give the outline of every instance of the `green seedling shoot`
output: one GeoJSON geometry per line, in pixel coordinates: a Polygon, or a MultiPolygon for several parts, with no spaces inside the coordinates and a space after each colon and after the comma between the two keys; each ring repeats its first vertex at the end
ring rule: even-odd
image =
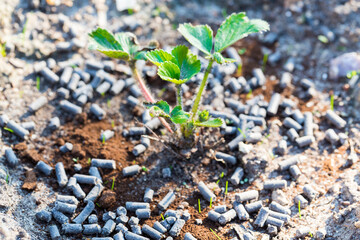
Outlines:
{"type": "Polygon", "coordinates": [[[0,53],[2,57],[6,57],[7,56],[6,49],[6,42],[4,43],[0,43],[0,53]]]}
{"type": "Polygon", "coordinates": [[[7,172],[6,176],[6,180],[5,178],[7,184],[9,184],[9,174],[7,172]]]}
{"type": "MultiPolygon", "coordinates": [[[[153,103],[155,102],[155,100],[148,89],[142,77],[136,67],[136,60],[146,60],[145,56],[146,52],[157,47],[158,43],[154,41],[150,42],[148,46],[142,47],[139,46],[135,35],[129,32],[122,32],[114,34],[111,33],[105,29],[101,28],[98,28],[89,34],[89,49],[98,51],[102,53],[111,58],[127,61],[131,69],[133,77],[138,83],[139,86],[146,101],[153,103]]],[[[168,123],[162,119],[161,120],[164,126],[171,132],[172,131],[168,123]]]]}
{"type": "Polygon", "coordinates": [[[78,163],[79,157],[75,158],[71,159],[76,163],[78,163]]]}
{"type": "Polygon", "coordinates": [[[36,87],[40,92],[40,78],[38,75],[36,78],[36,87]]]}
{"type": "Polygon", "coordinates": [[[334,95],[332,94],[330,98],[330,106],[331,110],[334,110],[334,95]]]}
{"type": "Polygon", "coordinates": [[[88,158],[88,162],[87,160],[88,165],[91,165],[91,158],[88,158]]]}
{"type": "Polygon", "coordinates": [[[115,177],[113,177],[112,182],[111,190],[113,191],[114,189],[115,181],[115,177]]]}
{"type": "Polygon", "coordinates": [[[213,229],[210,228],[210,230],[217,238],[217,239],[221,240],[221,239],[216,233],[213,229]]]}
{"type": "Polygon", "coordinates": [[[226,181],[225,195],[229,194],[228,193],[228,181],[226,181]]]}
{"type": "Polygon", "coordinates": [[[102,144],[105,144],[105,135],[103,133],[102,138],[102,144]]]}
{"type": "Polygon", "coordinates": [[[113,120],[111,120],[111,125],[113,129],[115,126],[115,121],[113,120]]]}
{"type": "Polygon", "coordinates": [[[201,212],[201,211],[200,198],[199,200],[198,198],[198,206],[199,210],[198,208],[200,214],[201,212]]]}
{"type": "Polygon", "coordinates": [[[111,100],[109,99],[107,99],[107,107],[110,108],[111,106],[111,100]]]}
{"type": "Polygon", "coordinates": [[[209,206],[211,210],[212,206],[212,202],[213,198],[211,196],[210,201],[210,206],[209,206]]]}
{"type": "Polygon", "coordinates": [[[162,213],[161,216],[162,220],[166,220],[165,219],[162,213]]]}
{"type": "Polygon", "coordinates": [[[142,169],[144,172],[148,172],[148,169],[144,166],[143,165],[142,169]]]}
{"type": "Polygon", "coordinates": [[[298,204],[299,217],[301,220],[301,204],[299,199],[298,204]]]}
{"type": "Polygon", "coordinates": [[[101,207],[99,203],[95,203],[97,207],[98,206],[100,209],[101,207]]]}
{"type": "Polygon", "coordinates": [[[329,41],[327,37],[323,35],[319,35],[318,38],[318,40],[324,44],[327,44],[329,41]]]}
{"type": "Polygon", "coordinates": [[[13,133],[15,132],[11,129],[6,127],[4,127],[4,130],[9,131],[9,132],[13,133]]]}
{"type": "Polygon", "coordinates": [[[269,54],[267,53],[265,53],[263,57],[262,67],[262,71],[265,71],[266,67],[266,66],[268,59],[269,54]]]}

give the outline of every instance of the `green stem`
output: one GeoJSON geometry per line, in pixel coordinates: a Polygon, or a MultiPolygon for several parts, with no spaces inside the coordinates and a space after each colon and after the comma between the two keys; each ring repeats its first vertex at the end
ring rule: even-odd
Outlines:
{"type": "MultiPolygon", "coordinates": [[[[153,103],[156,102],[147,88],[141,76],[136,67],[135,62],[136,61],[130,61],[129,64],[132,71],[133,76],[138,83],[141,90],[146,101],[153,103]]],[[[173,133],[173,132],[169,124],[163,118],[159,118],[162,123],[167,130],[171,133],[173,133]]]]}
{"type": "Polygon", "coordinates": [[[192,108],[192,118],[191,118],[193,121],[197,113],[199,105],[202,95],[204,89],[207,83],[208,76],[211,71],[214,60],[215,59],[210,59],[207,67],[202,81],[199,88],[196,98],[194,102],[194,104],[192,108]]]}
{"type": "Polygon", "coordinates": [[[182,103],[182,93],[183,95],[181,84],[177,84],[176,86],[177,90],[177,96],[176,94],[177,98],[177,105],[180,106],[182,107],[180,108],[183,108],[182,103]]]}

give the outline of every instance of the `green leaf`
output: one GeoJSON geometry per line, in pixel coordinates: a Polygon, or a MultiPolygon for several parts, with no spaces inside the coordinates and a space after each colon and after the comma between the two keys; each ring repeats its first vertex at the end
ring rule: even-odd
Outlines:
{"type": "Polygon", "coordinates": [[[136,52],[134,55],[134,59],[137,60],[147,60],[146,53],[146,51],[139,51],[141,52],[136,52]]]}
{"type": "Polygon", "coordinates": [[[157,66],[159,67],[161,64],[168,61],[176,63],[175,62],[175,58],[169,53],[165,51],[160,49],[161,50],[154,50],[146,54],[147,59],[157,66]]]}
{"type": "Polygon", "coordinates": [[[91,50],[96,50],[108,56],[108,57],[121,59],[125,60],[129,60],[130,56],[130,54],[124,50],[124,49],[117,39],[115,38],[113,34],[107,31],[106,29],[99,28],[89,34],[90,39],[89,48],[91,50]]]}
{"type": "Polygon", "coordinates": [[[211,28],[207,25],[203,25],[193,26],[191,24],[185,23],[187,24],[181,24],[178,29],[179,32],[183,35],[186,40],[201,51],[208,55],[211,55],[211,53],[213,42],[213,32],[211,28]]]}
{"type": "Polygon", "coordinates": [[[235,13],[227,17],[220,27],[215,37],[215,43],[214,48],[215,52],[220,52],[229,46],[241,39],[252,33],[267,31],[269,30],[269,24],[265,21],[258,19],[249,20],[244,12],[236,14],[235,13]]]}
{"type": "Polygon", "coordinates": [[[201,65],[200,60],[198,60],[196,56],[192,54],[191,53],[187,47],[183,45],[179,45],[172,50],[172,54],[175,58],[176,63],[180,70],[180,79],[178,80],[187,80],[194,76],[196,74],[201,71],[201,65]]]}
{"type": "Polygon", "coordinates": [[[165,62],[161,64],[158,70],[158,74],[163,80],[172,82],[176,84],[181,84],[186,82],[188,80],[186,79],[184,80],[180,80],[180,71],[179,67],[175,64],[171,62],[165,62]]]}
{"type": "Polygon", "coordinates": [[[207,110],[203,110],[203,111],[199,113],[199,120],[200,122],[204,122],[208,120],[209,118],[209,111],[207,110]]]}
{"type": "Polygon", "coordinates": [[[190,114],[183,111],[181,107],[182,106],[176,106],[172,111],[170,115],[170,118],[172,122],[178,124],[182,124],[186,123],[189,119],[190,118],[190,114]]]}
{"type": "Polygon", "coordinates": [[[222,126],[223,122],[224,121],[220,118],[215,118],[217,119],[213,119],[203,122],[195,122],[195,126],[204,127],[218,127],[222,126]]]}
{"type": "Polygon", "coordinates": [[[132,55],[138,50],[137,40],[136,36],[132,33],[128,32],[119,32],[121,33],[116,33],[114,37],[119,43],[124,51],[132,55]]]}
{"type": "Polygon", "coordinates": [[[230,58],[224,58],[221,53],[217,52],[216,51],[213,55],[215,60],[218,64],[225,64],[234,62],[237,60],[230,58]]]}
{"type": "Polygon", "coordinates": [[[154,103],[146,102],[144,102],[144,106],[147,108],[157,107],[159,109],[165,113],[169,115],[170,113],[170,107],[168,103],[165,101],[161,100],[154,103]]]}

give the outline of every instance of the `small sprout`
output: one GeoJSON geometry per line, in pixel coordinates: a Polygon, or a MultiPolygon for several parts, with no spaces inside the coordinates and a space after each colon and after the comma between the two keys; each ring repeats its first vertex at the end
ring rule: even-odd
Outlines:
{"type": "Polygon", "coordinates": [[[97,207],[98,206],[100,209],[101,207],[99,203],[95,203],[97,207]]]}
{"type": "Polygon", "coordinates": [[[107,107],[110,108],[111,106],[111,100],[109,99],[107,99],[107,107]]]}
{"type": "Polygon", "coordinates": [[[331,94],[330,101],[330,107],[333,112],[334,109],[334,96],[335,95],[331,94]]]}
{"type": "Polygon", "coordinates": [[[102,144],[105,144],[105,134],[103,134],[102,137],[102,144]]]}
{"type": "Polygon", "coordinates": [[[239,128],[238,127],[238,131],[243,135],[244,139],[246,139],[246,136],[244,132],[239,128]]]}
{"type": "Polygon", "coordinates": [[[7,179],[5,179],[7,184],[9,184],[9,174],[7,172],[6,178],[7,179]]]}
{"type": "Polygon", "coordinates": [[[269,54],[267,53],[265,53],[263,57],[262,67],[262,71],[265,71],[266,67],[266,66],[268,59],[269,54]]]}
{"type": "Polygon", "coordinates": [[[239,63],[238,67],[237,68],[237,75],[240,75],[241,77],[242,73],[242,63],[239,63]]]}
{"type": "Polygon", "coordinates": [[[166,220],[165,219],[162,213],[161,216],[162,220],[166,220]]]}
{"type": "Polygon", "coordinates": [[[9,132],[13,133],[15,132],[11,129],[6,127],[4,127],[4,130],[9,131],[9,132]]]}
{"type": "Polygon", "coordinates": [[[350,79],[355,76],[359,73],[360,73],[360,70],[359,72],[352,70],[354,71],[349,71],[346,76],[348,76],[346,77],[350,79]]]}
{"type": "Polygon", "coordinates": [[[201,213],[201,209],[200,200],[199,198],[198,201],[199,213],[201,213]]]}
{"type": "Polygon", "coordinates": [[[76,163],[78,163],[79,159],[79,157],[75,158],[72,158],[72,160],[76,163]]]}
{"type": "Polygon", "coordinates": [[[246,49],[244,48],[242,48],[238,50],[238,54],[241,55],[243,55],[246,51],[246,49]]]}
{"type": "Polygon", "coordinates": [[[74,69],[77,68],[77,65],[73,64],[70,66],[74,69]]]}
{"type": "Polygon", "coordinates": [[[212,202],[213,198],[211,196],[210,201],[210,206],[209,206],[211,210],[212,206],[212,202]]]}
{"type": "Polygon", "coordinates": [[[115,182],[115,177],[113,177],[112,181],[113,179],[111,189],[113,192],[114,188],[115,182]]]}
{"type": "Polygon", "coordinates": [[[216,234],[214,230],[210,228],[210,231],[216,236],[218,240],[221,240],[221,238],[216,234]]]}
{"type": "Polygon", "coordinates": [[[38,75],[36,78],[36,86],[39,91],[40,91],[40,78],[38,75]]]}
{"type": "Polygon", "coordinates": [[[251,90],[247,93],[246,98],[246,99],[250,99],[252,96],[252,89],[249,89],[251,90]]]}
{"type": "Polygon", "coordinates": [[[115,121],[113,120],[111,120],[111,125],[113,129],[115,126],[115,121]]]}
{"type": "Polygon", "coordinates": [[[318,38],[318,40],[324,44],[327,44],[329,41],[327,37],[323,35],[319,35],[318,38]]]}
{"type": "Polygon", "coordinates": [[[0,53],[2,57],[6,57],[7,56],[6,49],[6,42],[2,44],[0,42],[0,53]]]}
{"type": "Polygon", "coordinates": [[[224,176],[224,172],[222,172],[220,176],[220,178],[223,178],[224,176]]]}
{"type": "Polygon", "coordinates": [[[299,199],[298,204],[299,217],[301,220],[301,204],[299,199]]]}
{"type": "Polygon", "coordinates": [[[161,89],[157,95],[160,99],[161,98],[167,89],[165,87],[161,89]]]}
{"type": "Polygon", "coordinates": [[[20,92],[19,90],[19,97],[22,98],[24,93],[25,92],[21,90],[20,92]]]}
{"type": "Polygon", "coordinates": [[[309,233],[310,237],[313,237],[312,233],[310,231],[309,233]]]}
{"type": "Polygon", "coordinates": [[[135,12],[134,11],[133,9],[128,9],[128,14],[131,15],[135,12]]]}
{"type": "Polygon", "coordinates": [[[105,92],[102,92],[101,95],[103,98],[105,96],[105,92]]]}
{"type": "Polygon", "coordinates": [[[22,32],[22,40],[24,43],[25,39],[25,36],[27,28],[29,18],[27,18],[24,24],[22,32]]]}
{"type": "Polygon", "coordinates": [[[89,166],[91,163],[91,158],[90,159],[89,157],[87,162],[89,166]]]}
{"type": "Polygon", "coordinates": [[[226,181],[225,195],[229,194],[228,193],[228,181],[226,181]]]}
{"type": "Polygon", "coordinates": [[[109,181],[108,180],[104,182],[104,185],[106,185],[109,181]]]}
{"type": "Polygon", "coordinates": [[[144,172],[148,172],[149,170],[144,166],[143,165],[142,169],[144,172]]]}

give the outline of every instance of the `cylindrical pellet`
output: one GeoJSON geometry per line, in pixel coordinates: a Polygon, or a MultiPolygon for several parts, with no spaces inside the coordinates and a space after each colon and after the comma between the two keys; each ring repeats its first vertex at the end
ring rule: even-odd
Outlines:
{"type": "Polygon", "coordinates": [[[145,135],[147,130],[145,127],[131,127],[129,130],[129,136],[134,136],[145,135]]]}
{"type": "Polygon", "coordinates": [[[128,240],[150,240],[150,239],[136,234],[129,231],[125,232],[125,239],[128,240]]]}
{"type": "Polygon", "coordinates": [[[292,118],[288,117],[286,117],[283,122],[283,125],[288,128],[293,128],[297,131],[301,130],[302,128],[302,126],[294,120],[292,118]]]}
{"type": "Polygon", "coordinates": [[[339,140],[339,137],[333,129],[328,129],[327,131],[326,129],[325,135],[325,139],[332,144],[336,144],[339,140]]]}
{"type": "Polygon", "coordinates": [[[298,158],[299,160],[298,156],[294,156],[290,158],[282,161],[282,162],[279,163],[279,170],[282,171],[287,170],[292,166],[297,164],[298,162],[298,158]]]}
{"type": "Polygon", "coordinates": [[[244,174],[244,169],[240,168],[242,167],[237,167],[235,171],[232,176],[231,175],[230,182],[234,185],[239,185],[242,178],[243,178],[244,174]]]}
{"type": "Polygon", "coordinates": [[[72,151],[73,147],[73,144],[66,142],[68,143],[66,143],[62,146],[58,149],[63,153],[64,153],[72,151]]]}
{"type": "Polygon", "coordinates": [[[331,123],[336,127],[340,129],[344,128],[346,125],[346,121],[343,119],[333,111],[331,110],[327,110],[326,113],[325,117],[327,118],[330,123],[331,123]]]}
{"type": "Polygon", "coordinates": [[[113,240],[125,240],[124,234],[121,232],[119,232],[113,236],[113,240]]]}
{"type": "Polygon", "coordinates": [[[305,112],[304,115],[304,136],[313,136],[313,130],[314,126],[313,121],[313,114],[310,112],[305,112]]]}
{"type": "Polygon", "coordinates": [[[140,101],[136,98],[130,95],[131,96],[128,96],[127,100],[127,104],[131,106],[132,107],[134,107],[140,103],[140,101]]]}
{"type": "Polygon", "coordinates": [[[43,68],[40,72],[43,77],[44,75],[44,78],[52,84],[57,83],[59,81],[59,77],[52,71],[48,68],[47,67],[43,68]]]}
{"type": "Polygon", "coordinates": [[[101,132],[100,140],[103,141],[107,141],[113,137],[115,133],[113,132],[115,131],[110,130],[106,130],[101,132]]]}
{"type": "Polygon", "coordinates": [[[308,202],[302,195],[298,195],[294,198],[294,202],[297,208],[299,204],[300,201],[300,207],[301,209],[305,208],[308,204],[308,202]]]}
{"type": "Polygon", "coordinates": [[[144,196],[144,202],[149,203],[152,201],[154,193],[154,190],[150,189],[151,188],[146,188],[144,196]]]}
{"type": "Polygon", "coordinates": [[[29,106],[29,110],[32,112],[36,112],[37,111],[44,106],[45,106],[45,105],[48,101],[46,97],[45,96],[41,96],[36,100],[29,106]]]}
{"type": "MultiPolygon", "coordinates": [[[[182,219],[178,219],[171,228],[169,232],[169,234],[173,237],[175,237],[179,235],[181,231],[181,230],[185,224],[185,221],[182,219]]],[[[236,216],[236,213],[235,214],[236,216]]]]}
{"type": "Polygon", "coordinates": [[[216,197],[214,193],[204,184],[205,183],[201,181],[200,183],[199,181],[198,188],[201,194],[204,198],[205,200],[209,202],[211,201],[215,201],[216,197]]]}
{"type": "Polygon", "coordinates": [[[251,213],[256,212],[263,207],[262,204],[262,202],[260,201],[255,201],[257,202],[250,203],[245,205],[245,208],[248,213],[251,213]]]}
{"type": "Polygon", "coordinates": [[[88,202],[90,201],[94,202],[101,194],[102,190],[103,192],[104,186],[100,183],[99,183],[95,185],[91,190],[86,197],[85,196],[84,202],[88,202]]]}
{"type": "Polygon", "coordinates": [[[279,228],[280,228],[284,225],[284,221],[281,220],[270,216],[268,216],[266,220],[266,223],[269,224],[273,225],[279,228]]]}
{"type": "Polygon", "coordinates": [[[12,131],[13,129],[14,134],[23,139],[27,139],[27,135],[29,135],[29,131],[25,129],[15,122],[16,121],[10,120],[7,124],[7,128],[11,129],[12,131]]]}
{"type": "Polygon", "coordinates": [[[146,219],[150,218],[151,214],[151,210],[149,209],[137,209],[135,213],[136,213],[136,216],[140,219],[146,219]]]}
{"type": "Polygon", "coordinates": [[[130,90],[130,92],[134,97],[139,98],[142,94],[142,93],[140,89],[137,85],[132,85],[129,90],[130,90]]]}
{"type": "Polygon", "coordinates": [[[68,182],[68,178],[65,171],[64,166],[62,162],[58,162],[55,166],[56,178],[57,176],[57,181],[60,187],[62,187],[66,186],[67,182],[68,182]]]}
{"type": "Polygon", "coordinates": [[[281,89],[283,89],[291,85],[292,75],[292,74],[288,72],[284,72],[281,77],[279,85],[281,89]]]}
{"type": "Polygon", "coordinates": [[[176,197],[175,193],[173,191],[169,191],[167,195],[159,202],[158,207],[159,210],[162,211],[166,210],[175,199],[176,197]]]}
{"type": "Polygon", "coordinates": [[[29,122],[25,122],[21,123],[21,127],[22,127],[27,130],[30,131],[35,129],[35,122],[31,121],[27,121],[29,122]]]}
{"type": "Polygon", "coordinates": [[[294,128],[290,128],[292,129],[289,129],[286,133],[288,137],[289,137],[291,141],[295,141],[298,137],[299,139],[299,134],[297,132],[294,128]]]}
{"type": "Polygon", "coordinates": [[[274,201],[273,200],[269,206],[270,210],[281,213],[288,215],[292,214],[290,209],[285,207],[274,201]]]}
{"type": "Polygon", "coordinates": [[[73,219],[73,222],[78,224],[82,224],[90,214],[91,214],[95,207],[95,204],[91,201],[89,201],[85,207],[75,219],[73,219]]]}
{"type": "Polygon", "coordinates": [[[51,130],[55,130],[59,128],[60,124],[60,119],[58,117],[54,117],[50,119],[49,127],[51,130]]]}
{"type": "Polygon", "coordinates": [[[236,201],[239,202],[249,201],[254,199],[257,200],[259,196],[259,192],[256,190],[251,190],[244,192],[240,193],[236,193],[235,196],[236,201]]]}
{"type": "Polygon", "coordinates": [[[61,212],[58,211],[54,209],[52,211],[52,215],[55,220],[59,223],[62,224],[67,223],[69,222],[69,218],[61,212]]]}
{"type": "Polygon", "coordinates": [[[282,139],[283,140],[280,140],[276,149],[276,151],[280,156],[281,154],[281,156],[286,154],[287,150],[287,144],[286,140],[282,139]]]}
{"type": "Polygon", "coordinates": [[[19,161],[14,152],[11,148],[7,148],[5,151],[5,154],[8,165],[13,168],[17,166],[19,162],[19,161]]]}
{"type": "Polygon", "coordinates": [[[208,217],[211,221],[216,222],[218,222],[219,217],[220,219],[221,214],[213,210],[212,210],[208,212],[208,217]]]}
{"type": "Polygon", "coordinates": [[[184,238],[184,240],[198,240],[194,237],[189,233],[185,233],[184,238]]]}
{"type": "Polygon", "coordinates": [[[164,237],[163,236],[162,233],[161,233],[155,229],[145,224],[142,227],[142,232],[146,235],[150,237],[152,239],[159,240],[164,237]]]}
{"type": "Polygon", "coordinates": [[[94,176],[87,175],[81,174],[75,174],[72,176],[76,179],[78,183],[83,184],[87,184],[94,185],[98,183],[99,183],[98,178],[94,176]]]}
{"type": "Polygon", "coordinates": [[[124,233],[128,231],[128,229],[124,224],[120,223],[116,225],[115,231],[119,231],[124,233]]]}
{"type": "Polygon", "coordinates": [[[150,145],[150,139],[147,137],[143,136],[142,135],[140,140],[142,145],[144,145],[147,149],[150,145]]]}
{"type": "Polygon", "coordinates": [[[73,68],[69,66],[70,67],[65,67],[60,77],[60,85],[63,86],[67,85],[69,83],[71,76],[73,72],[73,68]]]}
{"type": "Polygon", "coordinates": [[[135,225],[131,226],[131,231],[136,234],[141,235],[143,234],[141,227],[138,225],[135,225]]]}
{"type": "Polygon", "coordinates": [[[70,79],[70,80],[67,85],[67,88],[72,91],[75,91],[77,87],[80,80],[80,75],[76,73],[73,73],[70,79]]]}
{"type": "Polygon", "coordinates": [[[239,219],[240,220],[249,220],[249,215],[244,206],[240,203],[235,201],[233,204],[233,206],[236,212],[239,219]]]}
{"type": "Polygon", "coordinates": [[[78,106],[66,100],[61,100],[60,103],[60,107],[66,111],[70,113],[75,115],[78,114],[82,113],[82,111],[81,107],[78,106]]]}
{"type": "Polygon", "coordinates": [[[255,70],[254,68],[252,72],[257,81],[257,86],[263,86],[265,84],[266,80],[266,78],[262,70],[263,69],[257,68],[255,70]]]}
{"type": "Polygon", "coordinates": [[[259,213],[255,221],[254,220],[254,225],[258,227],[263,227],[269,215],[269,209],[264,207],[262,208],[261,208],[259,213]]]}
{"type": "Polygon", "coordinates": [[[227,210],[227,206],[225,205],[218,205],[220,206],[215,206],[214,209],[214,211],[221,214],[226,212],[227,210]]]}
{"type": "Polygon", "coordinates": [[[296,139],[296,143],[300,146],[298,147],[303,147],[311,145],[314,141],[315,143],[315,138],[312,136],[302,136],[304,137],[300,137],[296,139]]]}
{"type": "Polygon", "coordinates": [[[90,167],[89,170],[89,174],[92,176],[96,177],[99,181],[101,184],[102,182],[102,178],[99,171],[97,167],[90,167]]]}
{"type": "Polygon", "coordinates": [[[297,229],[296,232],[296,237],[299,238],[307,236],[311,231],[309,227],[307,226],[302,226],[302,227],[297,229]]]}
{"type": "Polygon", "coordinates": [[[216,152],[215,158],[216,157],[217,159],[221,159],[223,160],[227,163],[230,164],[235,165],[237,160],[236,161],[236,157],[230,155],[225,153],[220,152],[216,152]]]}
{"type": "Polygon", "coordinates": [[[103,95],[110,89],[111,85],[112,84],[107,81],[105,81],[99,85],[96,89],[96,91],[99,95],[103,95]]]}
{"type": "Polygon", "coordinates": [[[157,221],[156,221],[153,226],[153,228],[157,230],[159,232],[163,234],[167,232],[167,229],[161,224],[157,221]]]}
{"type": "Polygon", "coordinates": [[[112,86],[110,90],[110,93],[114,95],[117,95],[124,89],[125,85],[125,81],[123,80],[119,80],[115,82],[112,86]]]}
{"type": "Polygon", "coordinates": [[[120,223],[125,224],[129,221],[129,217],[125,215],[121,215],[117,217],[116,218],[116,223],[120,223]]]}
{"type": "Polygon", "coordinates": [[[94,167],[102,168],[107,169],[116,169],[116,162],[114,160],[102,159],[97,159],[93,158],[91,162],[91,166],[94,167]]]}
{"type": "Polygon", "coordinates": [[[301,172],[297,165],[294,165],[289,168],[290,174],[295,178],[293,179],[298,179],[298,178],[301,174],[301,172]]]}
{"type": "Polygon", "coordinates": [[[67,203],[69,204],[78,205],[79,201],[73,196],[65,195],[57,195],[56,197],[56,201],[59,202],[67,203]]]}
{"type": "Polygon", "coordinates": [[[162,125],[160,120],[158,119],[160,118],[153,118],[153,119],[146,123],[145,125],[152,130],[156,130],[157,129],[162,125]]]}
{"type": "Polygon", "coordinates": [[[150,207],[149,203],[139,202],[126,202],[126,208],[128,211],[132,211],[134,212],[139,209],[150,209],[150,207]]]}
{"type": "Polygon", "coordinates": [[[96,224],[84,224],[83,227],[84,227],[83,234],[88,235],[95,235],[100,234],[102,229],[101,229],[100,225],[96,224]]]}
{"type": "Polygon", "coordinates": [[[146,148],[146,146],[142,144],[140,144],[136,145],[133,149],[132,154],[133,152],[134,156],[138,156],[144,152],[145,152],[146,148]]]}
{"type": "Polygon", "coordinates": [[[132,176],[138,174],[140,172],[141,168],[139,165],[134,165],[130,166],[123,168],[122,172],[124,177],[132,176]]]}
{"type": "Polygon", "coordinates": [[[49,229],[50,236],[52,240],[61,240],[60,232],[59,231],[57,226],[55,225],[51,225],[50,227],[49,225],[48,231],[49,229]]]}
{"type": "MultiPolygon", "coordinates": [[[[116,212],[118,216],[122,215],[126,215],[127,213],[127,209],[125,207],[121,206],[117,208],[116,212]]],[[[134,218],[136,217],[131,217],[134,218]]]]}
{"type": "Polygon", "coordinates": [[[49,223],[51,221],[52,217],[52,216],[51,212],[44,210],[40,210],[42,211],[37,212],[35,215],[38,220],[41,221],[49,223]]]}
{"type": "Polygon", "coordinates": [[[277,212],[270,210],[269,211],[269,216],[273,217],[274,218],[279,219],[285,222],[288,222],[289,221],[291,217],[289,215],[277,212]]]}
{"type": "Polygon", "coordinates": [[[70,188],[73,193],[77,199],[84,199],[86,196],[85,192],[82,190],[81,186],[77,183],[73,185],[70,188]]]}
{"type": "MultiPolygon", "coordinates": [[[[93,224],[98,222],[98,218],[96,214],[91,214],[88,218],[88,222],[89,224],[93,224]]],[[[100,230],[101,232],[101,227],[100,230]]]]}
{"type": "Polygon", "coordinates": [[[73,214],[76,210],[77,209],[77,205],[73,204],[66,203],[58,201],[56,201],[55,204],[55,208],[56,210],[61,212],[64,213],[69,214],[73,214]]]}
{"type": "Polygon", "coordinates": [[[236,150],[234,149],[238,148],[240,142],[245,140],[245,138],[243,134],[241,134],[239,135],[231,141],[228,144],[229,149],[232,150],[236,150]]]}
{"type": "Polygon", "coordinates": [[[103,236],[108,236],[115,230],[116,224],[112,219],[110,219],[107,221],[106,222],[102,229],[102,232],[101,232],[103,236]]]}
{"type": "Polygon", "coordinates": [[[264,189],[267,190],[272,190],[276,189],[283,188],[287,187],[287,183],[286,180],[266,180],[264,183],[264,189]]]}
{"type": "Polygon", "coordinates": [[[0,117],[0,125],[1,127],[5,127],[6,125],[10,120],[8,116],[6,114],[2,114],[0,117]]]}
{"type": "Polygon", "coordinates": [[[275,116],[277,114],[280,103],[281,97],[282,96],[278,93],[274,93],[271,98],[267,109],[267,114],[270,116],[275,116]]]}
{"type": "Polygon", "coordinates": [[[90,108],[90,112],[94,114],[99,120],[101,120],[106,116],[106,112],[102,109],[96,104],[92,104],[90,108]]]}
{"type": "Polygon", "coordinates": [[[62,231],[66,234],[79,234],[81,233],[83,229],[81,224],[74,224],[64,223],[66,224],[62,224],[62,231]]]}
{"type": "Polygon", "coordinates": [[[305,119],[304,115],[303,115],[299,109],[297,109],[293,111],[292,116],[294,120],[295,118],[295,122],[296,120],[299,124],[303,124],[303,123],[305,119]]]}
{"type": "Polygon", "coordinates": [[[303,191],[305,196],[311,201],[315,199],[319,196],[319,193],[315,190],[314,190],[312,186],[308,184],[306,184],[305,186],[304,184],[303,191]]]}
{"type": "Polygon", "coordinates": [[[228,223],[234,219],[236,218],[237,214],[235,210],[234,209],[230,209],[230,210],[222,214],[221,215],[218,220],[218,222],[222,225],[224,225],[228,223]]]}

